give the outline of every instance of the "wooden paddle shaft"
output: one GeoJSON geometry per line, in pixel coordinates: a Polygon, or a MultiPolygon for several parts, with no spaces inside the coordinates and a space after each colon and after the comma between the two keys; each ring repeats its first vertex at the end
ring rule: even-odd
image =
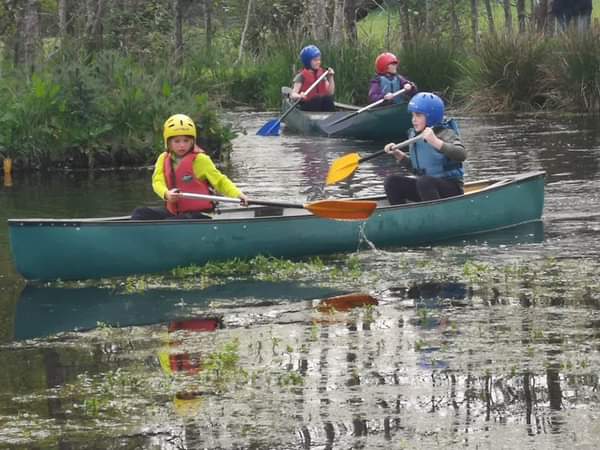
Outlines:
{"type": "MultiPolygon", "coordinates": [[[[359,114],[381,104],[382,103],[387,99],[383,98],[379,100],[362,108],[355,112],[355,114],[359,114]]],[[[392,94],[392,98],[394,98],[402,94],[407,90],[403,89],[402,89],[393,93],[392,94]]]]}
{"type": "MultiPolygon", "coordinates": [[[[408,140],[407,140],[397,144],[393,147],[394,150],[406,147],[421,139],[422,139],[422,135],[420,134],[408,140]]],[[[362,158],[357,162],[361,163],[385,154],[386,152],[385,150],[381,150],[371,155],[362,158]]]]}
{"type": "MultiPolygon", "coordinates": [[[[210,195],[191,193],[181,192],[180,196],[187,198],[193,199],[197,199],[214,201],[240,204],[240,199],[238,198],[226,197],[210,195]]],[[[297,208],[304,209],[305,205],[301,204],[284,202],[272,201],[253,200],[249,199],[248,202],[249,205],[253,204],[255,205],[270,206],[286,208],[297,208]]]]}

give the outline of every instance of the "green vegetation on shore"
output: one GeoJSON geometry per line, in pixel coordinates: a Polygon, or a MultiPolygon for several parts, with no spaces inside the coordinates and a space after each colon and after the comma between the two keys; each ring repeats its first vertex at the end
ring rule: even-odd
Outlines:
{"type": "MultiPolygon", "coordinates": [[[[400,14],[391,10],[384,14],[376,10],[358,24],[357,40],[316,40],[292,27],[282,35],[281,21],[254,13],[255,24],[243,54],[239,47],[242,24],[222,24],[209,38],[206,24],[194,23],[184,29],[185,53],[177,57],[169,40],[170,11],[154,0],[142,11],[128,14],[120,11],[106,13],[107,27],[98,46],[72,36],[43,38],[43,48],[32,66],[12,60],[7,41],[0,45],[3,62],[0,71],[0,158],[11,158],[16,169],[65,167],[70,168],[150,164],[161,149],[161,126],[166,117],[179,111],[191,115],[200,126],[200,142],[214,157],[225,156],[234,132],[219,120],[217,110],[240,106],[274,109],[279,107],[281,86],[290,84],[294,72],[299,70],[298,51],[308,42],[318,44],[323,53],[323,63],[336,69],[336,100],[347,103],[366,104],[369,80],[374,76],[373,61],[382,50],[396,52],[400,59],[400,72],[417,83],[420,89],[440,92],[451,105],[479,112],[499,112],[550,109],[572,112],[600,112],[600,29],[596,27],[585,33],[569,32],[551,36],[531,31],[508,34],[501,29],[500,6],[495,9],[497,34],[488,33],[481,11],[481,43],[476,50],[469,36],[469,10],[465,3],[458,8],[461,39],[443,21],[444,13],[434,32],[415,34],[409,42],[402,39],[400,14]],[[132,42],[124,42],[116,33],[124,30],[132,42]]],[[[288,14],[286,21],[296,20],[298,11],[282,6],[277,14],[288,14]]],[[[234,10],[243,18],[243,1],[234,10]]],[[[0,9],[0,19],[8,14],[0,9]]],[[[420,17],[414,9],[416,24],[420,17]]]]}

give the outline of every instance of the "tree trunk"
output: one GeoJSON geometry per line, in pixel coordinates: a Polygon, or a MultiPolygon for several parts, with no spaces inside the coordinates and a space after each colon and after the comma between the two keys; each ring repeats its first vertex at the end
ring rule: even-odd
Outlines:
{"type": "Polygon", "coordinates": [[[27,0],[18,6],[15,12],[16,24],[15,51],[15,63],[24,65],[33,72],[38,55],[41,48],[40,9],[40,5],[39,0],[27,0]]]}
{"type": "Polygon", "coordinates": [[[488,25],[489,32],[492,34],[496,34],[494,19],[493,11],[492,9],[491,0],[484,0],[486,10],[488,25]]]}
{"type": "Polygon", "coordinates": [[[401,0],[401,10],[400,14],[401,22],[402,34],[403,44],[407,44],[411,42],[410,14],[408,2],[407,0],[401,0]]]}
{"type": "Polygon", "coordinates": [[[536,28],[538,32],[547,32],[549,27],[549,15],[550,9],[548,0],[538,0],[535,10],[534,14],[535,18],[536,28]]]}
{"type": "Polygon", "coordinates": [[[180,64],[183,60],[183,7],[182,0],[173,0],[173,11],[175,23],[174,24],[174,31],[175,53],[174,51],[175,59],[175,63],[180,64]]]}
{"type": "Polygon", "coordinates": [[[456,9],[456,4],[457,0],[450,0],[450,12],[452,27],[452,41],[455,46],[461,41],[461,34],[460,25],[456,9]]]}
{"type": "Polygon", "coordinates": [[[251,16],[251,12],[253,4],[253,0],[248,0],[246,16],[243,30],[242,31],[239,49],[238,56],[237,60],[235,64],[237,65],[242,60],[244,51],[245,41],[248,29],[251,16]]]}
{"type": "Polygon", "coordinates": [[[332,42],[334,46],[338,46],[343,43],[345,39],[344,22],[345,18],[344,16],[345,4],[345,0],[335,0],[332,33],[332,42]]]}
{"type": "Polygon", "coordinates": [[[513,27],[512,26],[512,15],[511,4],[511,0],[503,0],[505,23],[506,30],[509,35],[512,34],[513,27]]]}
{"type": "Polygon", "coordinates": [[[89,48],[93,50],[101,48],[102,42],[102,18],[104,11],[104,0],[87,0],[86,5],[86,35],[89,48]]]}
{"type": "Polygon", "coordinates": [[[526,29],[526,19],[525,0],[517,0],[517,13],[518,17],[519,33],[525,33],[526,29]]]}
{"type": "Polygon", "coordinates": [[[67,34],[68,9],[68,0],[58,0],[58,17],[59,35],[61,39],[65,38],[67,34]]]}
{"type": "Polygon", "coordinates": [[[205,37],[206,49],[208,53],[211,53],[212,49],[213,28],[212,25],[212,12],[213,0],[204,0],[203,4],[204,10],[205,37]]]}
{"type": "Polygon", "coordinates": [[[307,0],[308,8],[308,13],[309,27],[311,31],[311,35],[314,40],[322,42],[328,39],[328,32],[326,8],[326,4],[321,0],[307,0]]]}
{"type": "Polygon", "coordinates": [[[474,44],[476,50],[479,49],[480,40],[479,31],[479,19],[478,0],[471,0],[471,24],[473,36],[473,40],[474,44]]]}
{"type": "Polygon", "coordinates": [[[431,7],[431,0],[425,0],[425,29],[426,33],[431,34],[432,32],[432,22],[431,18],[432,14],[431,7]]]}
{"type": "Polygon", "coordinates": [[[345,0],[345,4],[344,13],[345,18],[344,22],[345,26],[345,34],[348,39],[352,42],[356,42],[357,38],[356,17],[356,0],[345,0]]]}

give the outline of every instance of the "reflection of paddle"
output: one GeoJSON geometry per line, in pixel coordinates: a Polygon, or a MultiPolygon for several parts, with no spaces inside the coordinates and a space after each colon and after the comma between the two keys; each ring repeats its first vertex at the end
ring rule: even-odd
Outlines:
{"type": "Polygon", "coordinates": [[[343,311],[347,311],[358,307],[362,307],[370,305],[378,305],[378,300],[371,296],[366,294],[354,293],[324,299],[318,304],[317,309],[320,312],[343,311]]]}
{"type": "MultiPolygon", "coordinates": [[[[326,124],[321,127],[326,134],[332,135],[341,130],[344,127],[337,127],[335,126],[361,113],[377,106],[381,104],[387,100],[383,98],[366,106],[358,110],[344,116],[340,118],[329,124],[326,124]]],[[[402,89],[393,93],[392,94],[392,98],[404,93],[406,89],[402,89]]]]}
{"type": "MultiPolygon", "coordinates": [[[[336,159],[332,164],[329,170],[326,180],[326,185],[332,185],[349,177],[354,173],[360,163],[367,161],[387,153],[383,150],[382,150],[361,159],[359,153],[351,153],[336,159]]],[[[395,145],[393,148],[398,149],[408,146],[422,138],[421,134],[395,145]]]]}
{"type": "MultiPolygon", "coordinates": [[[[270,206],[284,208],[291,208],[306,209],[316,216],[330,219],[341,220],[367,220],[378,204],[374,201],[330,200],[324,200],[301,204],[273,201],[253,200],[248,200],[248,205],[257,205],[270,206]]],[[[234,198],[181,192],[179,195],[186,198],[207,200],[240,204],[240,198],[234,198]]]]}
{"type": "MultiPolygon", "coordinates": [[[[279,136],[280,122],[302,101],[302,97],[295,102],[277,119],[273,119],[269,121],[258,130],[256,134],[262,136],[279,136]]],[[[329,71],[325,71],[304,93],[306,95],[310,93],[327,75],[329,71]]]]}

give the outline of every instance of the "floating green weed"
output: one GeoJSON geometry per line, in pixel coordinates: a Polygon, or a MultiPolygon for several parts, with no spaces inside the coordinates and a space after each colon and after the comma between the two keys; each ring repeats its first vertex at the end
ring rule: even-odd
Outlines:
{"type": "Polygon", "coordinates": [[[212,387],[217,391],[225,391],[229,383],[242,383],[247,381],[249,376],[248,372],[238,365],[240,359],[239,352],[239,340],[235,338],[223,345],[222,348],[211,353],[205,358],[205,362],[202,367],[201,376],[202,381],[212,387]]]}

